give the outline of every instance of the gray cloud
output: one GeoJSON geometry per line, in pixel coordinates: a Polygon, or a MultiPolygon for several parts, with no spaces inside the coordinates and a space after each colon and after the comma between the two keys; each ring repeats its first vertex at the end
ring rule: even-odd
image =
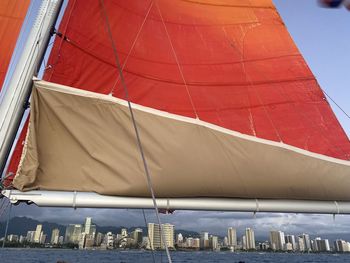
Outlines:
{"type": "MultiPolygon", "coordinates": [[[[242,235],[245,228],[250,226],[254,229],[257,236],[267,237],[270,230],[277,229],[293,234],[308,233],[312,235],[326,235],[334,233],[349,233],[350,225],[349,216],[337,216],[333,221],[333,216],[329,215],[284,214],[278,213],[259,213],[254,216],[252,213],[216,212],[200,211],[176,211],[171,215],[161,215],[162,222],[166,222],[174,224],[177,229],[182,229],[198,231],[208,231],[214,234],[225,235],[228,227],[232,226],[238,228],[238,235],[242,235]]],[[[142,226],[145,224],[143,219],[142,210],[112,209],[77,209],[77,210],[66,208],[41,208],[34,205],[25,205],[21,204],[13,209],[13,216],[27,216],[38,220],[54,222],[65,224],[72,223],[83,223],[85,216],[91,216],[96,223],[100,225],[117,226],[124,226],[128,227],[135,226],[142,226]]],[[[153,210],[145,210],[146,216],[148,222],[156,222],[156,218],[153,210]]]]}

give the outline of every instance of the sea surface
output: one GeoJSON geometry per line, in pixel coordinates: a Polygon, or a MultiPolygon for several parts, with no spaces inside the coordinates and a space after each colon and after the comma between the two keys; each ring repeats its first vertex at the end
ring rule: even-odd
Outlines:
{"type": "MultiPolygon", "coordinates": [[[[62,261],[69,263],[117,263],[138,262],[153,263],[152,253],[148,251],[121,251],[117,250],[103,251],[98,250],[92,251],[69,250],[61,249],[12,249],[10,248],[0,249],[0,263],[55,263],[62,261]]],[[[258,263],[277,262],[299,263],[328,262],[337,263],[350,262],[350,254],[299,254],[277,253],[260,253],[256,252],[243,253],[221,252],[171,252],[172,262],[200,262],[207,263],[212,262],[219,263],[223,262],[242,263],[258,263]]],[[[155,252],[155,262],[167,262],[166,256],[164,252],[155,252]]]]}

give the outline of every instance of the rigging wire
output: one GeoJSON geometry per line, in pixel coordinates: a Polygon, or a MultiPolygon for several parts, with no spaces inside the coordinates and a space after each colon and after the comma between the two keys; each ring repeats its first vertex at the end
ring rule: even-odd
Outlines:
{"type": "MultiPolygon", "coordinates": [[[[61,50],[63,43],[65,39],[64,37],[62,37],[62,38],[58,47],[57,56],[55,61],[51,66],[51,70],[49,78],[48,76],[48,81],[51,81],[52,76],[54,72],[54,67],[58,62],[61,55],[61,50]]],[[[76,0],[74,0],[73,4],[72,2],[72,7],[68,16],[67,21],[65,25],[65,27],[62,33],[62,36],[65,36],[67,31],[68,25],[70,21],[72,14],[73,11],[76,3],[76,0]]],[[[68,4],[71,4],[71,2],[70,0],[68,4]]],[[[56,39],[55,37],[54,42],[56,39]]],[[[45,72],[44,73],[45,75],[45,72]]]]}
{"type": "MultiPolygon", "coordinates": [[[[127,55],[122,66],[122,72],[123,72],[125,67],[132,52],[135,46],[137,41],[144,26],[148,17],[153,6],[153,1],[152,1],[145,16],[140,28],[137,33],[135,38],[127,55]]],[[[114,84],[110,93],[111,94],[113,95],[116,87],[120,79],[120,75],[118,75],[118,77],[114,84]]]]}
{"type": "Polygon", "coordinates": [[[350,119],[350,114],[347,113],[334,99],[333,100],[331,96],[330,98],[330,94],[329,96],[327,92],[326,94],[326,91],[320,87],[324,94],[338,107],[347,117],[348,118],[350,119]]]}
{"type": "Polygon", "coordinates": [[[11,204],[9,201],[7,204],[3,209],[4,210],[0,210],[0,218],[1,218],[3,214],[9,206],[11,204]]]}
{"type": "MultiPolygon", "coordinates": [[[[0,213],[1,213],[3,206],[4,205],[6,201],[5,200],[7,199],[2,199],[2,201],[0,207],[0,213]]],[[[0,214],[0,218],[1,220],[1,216],[0,214]]],[[[0,193],[0,195],[1,195],[1,194],[0,193]]]]}
{"type": "MultiPolygon", "coordinates": [[[[142,209],[143,217],[146,228],[147,230],[148,228],[148,226],[146,217],[144,209],[142,209]]],[[[155,257],[154,251],[151,247],[151,252],[153,261],[154,263],[156,262],[155,257]]],[[[149,234],[147,232],[148,241],[151,246],[151,242],[149,234]]]]}
{"type": "Polygon", "coordinates": [[[143,164],[148,186],[151,194],[154,208],[157,219],[161,232],[161,239],[163,244],[165,248],[169,263],[172,263],[172,261],[168,247],[166,242],[164,233],[159,213],[154,191],[153,189],[151,177],[149,171],[148,165],[146,160],[139,133],[138,128],[132,107],[129,96],[127,85],[126,85],[122,70],[121,71],[121,66],[115,43],[113,37],[109,21],[105,7],[104,0],[100,0],[101,8],[104,17],[105,17],[108,34],[111,41],[112,46],[117,66],[120,77],[121,83],[125,93],[125,98],[127,102],[130,113],[131,119],[134,129],[136,137],[137,144],[140,152],[143,164]]]}
{"type": "Polygon", "coordinates": [[[11,214],[12,204],[13,203],[9,203],[10,205],[8,213],[8,214],[5,230],[4,239],[2,244],[2,248],[6,247],[5,246],[5,244],[7,236],[8,228],[11,214]]]}
{"type": "Polygon", "coordinates": [[[182,79],[184,84],[193,110],[197,120],[198,118],[199,120],[199,116],[194,104],[193,98],[192,97],[188,86],[184,76],[183,71],[181,67],[173,44],[168,31],[162,15],[159,7],[157,3],[155,4],[157,8],[157,9],[163,25],[168,39],[176,62],[182,79]]]}

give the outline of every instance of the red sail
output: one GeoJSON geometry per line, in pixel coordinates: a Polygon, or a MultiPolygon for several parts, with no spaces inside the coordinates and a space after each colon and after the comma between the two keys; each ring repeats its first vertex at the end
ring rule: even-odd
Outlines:
{"type": "MultiPolygon", "coordinates": [[[[1,0],[0,3],[0,91],[1,91],[3,84],[7,71],[19,34],[22,25],[27,12],[30,0],[1,0]]],[[[16,172],[20,157],[22,152],[24,139],[25,139],[26,130],[27,124],[25,126],[14,151],[8,171],[8,172],[13,174],[3,184],[8,185],[16,172]]]]}
{"type": "Polygon", "coordinates": [[[6,74],[15,46],[19,33],[29,5],[30,0],[1,0],[0,3],[0,67],[0,92],[2,87],[6,74]]]}
{"type": "Polygon", "coordinates": [[[23,126],[22,130],[18,139],[16,143],[16,146],[12,155],[11,158],[6,174],[6,178],[3,183],[5,187],[6,187],[10,186],[12,181],[15,176],[21,157],[27,133],[27,131],[29,123],[29,118],[28,118],[23,126]]]}
{"type": "MultiPolygon", "coordinates": [[[[105,0],[104,2],[119,57],[123,66],[123,72],[131,100],[136,103],[157,109],[202,120],[225,128],[261,138],[281,142],[314,152],[341,159],[350,160],[350,142],[331,109],[315,78],[290,36],[271,0],[254,0],[250,1],[230,0],[195,0],[173,1],[167,0],[121,1],[105,0]]],[[[118,97],[125,98],[117,69],[113,51],[100,1],[96,0],[71,0],[68,5],[49,59],[49,67],[44,76],[45,80],[118,97]]],[[[12,170],[18,167],[13,163],[12,170]]]]}
{"type": "MultiPolygon", "coordinates": [[[[119,56],[124,67],[123,71],[132,102],[174,113],[200,119],[226,128],[262,138],[281,142],[314,152],[342,159],[350,159],[350,142],[331,109],[315,78],[290,36],[281,18],[270,0],[249,1],[227,0],[197,0],[175,1],[160,0],[156,1],[104,1],[119,56]]],[[[45,79],[54,82],[79,88],[86,87],[93,91],[124,98],[124,92],[119,79],[111,43],[107,33],[106,22],[99,1],[94,0],[84,1],[70,1],[59,30],[65,36],[56,40],[49,61],[51,69],[46,72],[45,79]]]]}

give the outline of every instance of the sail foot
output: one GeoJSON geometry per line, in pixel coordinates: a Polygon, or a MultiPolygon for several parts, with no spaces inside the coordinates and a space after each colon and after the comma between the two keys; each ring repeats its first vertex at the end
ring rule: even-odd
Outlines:
{"type": "MultiPolygon", "coordinates": [[[[141,139],[149,166],[156,198],[214,197],[247,198],[335,201],[350,201],[350,162],[314,153],[285,144],[262,139],[232,131],[203,121],[132,104],[141,139]]],[[[32,107],[29,132],[21,164],[13,183],[17,189],[25,191],[32,190],[73,191],[94,192],[105,195],[137,197],[150,197],[126,101],[106,95],[76,89],[43,81],[35,81],[31,103],[32,107]]]]}

